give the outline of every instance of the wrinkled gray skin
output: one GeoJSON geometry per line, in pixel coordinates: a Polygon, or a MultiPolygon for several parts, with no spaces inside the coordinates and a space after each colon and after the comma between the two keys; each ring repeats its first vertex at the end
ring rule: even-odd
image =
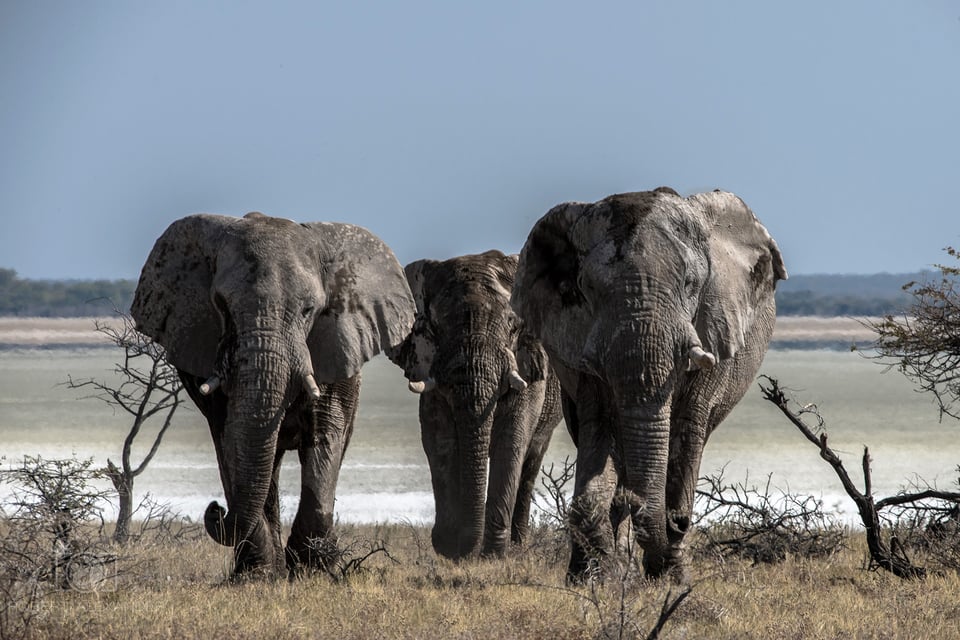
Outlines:
{"type": "Polygon", "coordinates": [[[614,195],[595,203],[566,203],[553,208],[535,224],[522,250],[511,303],[530,331],[544,343],[563,388],[564,415],[578,448],[576,476],[571,515],[573,537],[568,577],[579,580],[614,547],[608,510],[614,498],[629,513],[648,575],[685,579],[684,536],[688,530],[701,457],[707,438],[750,387],[767,348],[775,322],[774,283],[788,277],[777,245],[743,201],[731,193],[717,191],[683,198],[663,187],[654,191],[614,195]]]}
{"type": "Polygon", "coordinates": [[[407,265],[406,272],[417,306],[417,320],[397,359],[409,380],[411,390],[419,392],[422,441],[430,465],[437,514],[432,532],[433,547],[441,555],[456,559],[475,554],[502,556],[511,542],[521,544],[527,534],[533,487],[553,431],[562,416],[559,385],[541,345],[522,329],[508,302],[518,259],[491,250],[483,254],[463,256],[444,261],[422,260],[407,265]]]}
{"type": "Polygon", "coordinates": [[[190,395],[208,421],[215,446],[228,512],[213,501],[204,516],[207,532],[218,542],[235,548],[235,573],[275,575],[306,563],[323,563],[310,541],[332,536],[335,489],[342,460],[352,432],[360,385],[360,366],[380,351],[397,346],[412,327],[415,307],[402,269],[388,246],[364,228],[339,223],[298,223],[253,213],[241,219],[216,215],[192,215],[174,222],[158,239],[143,268],[131,310],[139,329],[163,345],[190,395]],[[283,452],[296,448],[301,464],[301,498],[285,550],[282,543],[279,510],[278,479],[283,452]],[[204,382],[215,388],[205,395],[204,382]]]}

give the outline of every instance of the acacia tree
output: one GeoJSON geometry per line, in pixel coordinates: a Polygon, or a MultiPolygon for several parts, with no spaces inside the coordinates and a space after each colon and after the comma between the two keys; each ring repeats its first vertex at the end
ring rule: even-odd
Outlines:
{"type": "MultiPolygon", "coordinates": [[[[960,290],[960,266],[935,265],[940,275],[921,282],[909,282],[902,288],[913,296],[913,303],[899,315],[889,314],[876,321],[867,320],[862,323],[877,333],[878,337],[872,346],[874,354],[865,356],[897,369],[918,386],[918,390],[931,393],[938,403],[941,417],[945,415],[960,419],[960,290]]],[[[960,260],[960,251],[948,246],[944,251],[955,260],[960,260]]]]}
{"type": "Polygon", "coordinates": [[[95,329],[124,351],[124,358],[114,369],[118,381],[111,382],[89,379],[78,381],[68,378],[67,386],[76,389],[93,389],[91,396],[120,409],[132,416],[132,424],[122,446],[120,467],[108,458],[106,472],[118,493],[119,509],[114,537],[115,541],[122,543],[128,539],[133,512],[133,490],[135,478],[144,471],[156,453],[177,409],[183,402],[181,381],[175,369],[167,361],[164,349],[150,338],[136,330],[134,322],[130,315],[117,310],[118,324],[95,321],[95,329]],[[146,422],[155,418],[161,421],[148,452],[138,464],[134,465],[131,460],[133,443],[141,432],[146,422]]]}

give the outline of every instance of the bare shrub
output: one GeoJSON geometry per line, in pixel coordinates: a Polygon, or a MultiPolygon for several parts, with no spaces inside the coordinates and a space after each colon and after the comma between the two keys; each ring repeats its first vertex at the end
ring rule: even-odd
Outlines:
{"type": "Polygon", "coordinates": [[[351,577],[367,571],[369,567],[364,564],[373,557],[381,554],[396,565],[400,563],[390,553],[382,541],[371,542],[365,539],[356,539],[344,545],[340,539],[329,537],[308,539],[309,566],[325,574],[337,583],[347,582],[351,577]]]}
{"type": "Polygon", "coordinates": [[[726,483],[722,468],[718,473],[700,478],[696,496],[694,523],[699,534],[693,546],[694,552],[701,555],[721,558],[736,557],[750,559],[754,564],[783,562],[788,556],[807,557],[826,557],[837,553],[845,547],[846,529],[836,518],[824,512],[822,501],[810,496],[800,496],[772,490],[770,474],[762,488],[748,486],[746,482],[726,483]]]}
{"type": "Polygon", "coordinates": [[[0,470],[0,483],[9,485],[11,496],[0,508],[3,517],[0,532],[0,638],[21,637],[40,613],[43,600],[52,590],[70,589],[86,591],[113,588],[117,559],[104,535],[102,507],[111,492],[96,488],[92,483],[102,477],[102,471],[92,469],[92,459],[47,460],[40,457],[25,456],[19,465],[0,470]]]}
{"type": "Polygon", "coordinates": [[[570,534],[569,519],[570,500],[575,473],[575,464],[567,456],[559,467],[552,463],[548,469],[545,465],[541,471],[541,488],[535,490],[532,503],[534,514],[528,546],[530,550],[552,564],[559,564],[569,552],[569,538],[570,534]]]}

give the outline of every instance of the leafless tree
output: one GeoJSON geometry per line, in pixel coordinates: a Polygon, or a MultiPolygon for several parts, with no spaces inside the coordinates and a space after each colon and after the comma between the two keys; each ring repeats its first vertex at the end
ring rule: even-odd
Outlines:
{"type": "Polygon", "coordinates": [[[108,458],[106,472],[118,492],[119,508],[114,540],[123,544],[130,537],[130,524],[134,513],[133,492],[135,478],[144,471],[156,453],[177,409],[184,401],[182,384],[176,371],[167,361],[164,349],[150,338],[136,330],[134,320],[126,313],[116,310],[119,324],[96,321],[94,329],[102,334],[123,351],[123,360],[116,365],[117,382],[91,379],[77,380],[69,377],[66,384],[69,388],[93,390],[89,397],[98,399],[129,414],[133,421],[123,444],[119,466],[108,458]],[[161,421],[148,452],[137,465],[131,461],[132,446],[147,422],[152,420],[161,421]]]}
{"type": "MultiPolygon", "coordinates": [[[[887,315],[878,320],[864,320],[863,324],[877,333],[878,337],[868,350],[861,352],[867,357],[898,370],[917,385],[920,391],[932,393],[938,403],[941,414],[960,419],[960,289],[960,267],[936,265],[940,276],[919,282],[909,282],[902,288],[913,296],[913,303],[900,315],[887,315]]],[[[960,260],[960,252],[949,247],[944,250],[952,258],[960,260]]]]}

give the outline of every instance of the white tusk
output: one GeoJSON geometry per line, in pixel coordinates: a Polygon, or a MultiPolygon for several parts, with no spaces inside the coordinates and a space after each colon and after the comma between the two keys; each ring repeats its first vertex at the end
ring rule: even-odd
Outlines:
{"type": "Polygon", "coordinates": [[[319,399],[321,396],[321,392],[312,373],[307,373],[303,379],[303,385],[306,392],[315,399],[319,399]]]}
{"type": "Polygon", "coordinates": [[[711,369],[716,363],[716,357],[712,354],[706,351],[699,346],[692,346],[689,353],[691,369],[711,369]]]}
{"type": "Polygon", "coordinates": [[[516,370],[510,370],[507,375],[508,380],[510,387],[518,391],[522,391],[527,388],[528,384],[520,375],[516,370]]]}
{"type": "Polygon", "coordinates": [[[215,390],[221,385],[221,381],[218,376],[214,375],[209,378],[204,383],[200,385],[199,390],[201,394],[205,396],[211,394],[215,390]]]}
{"type": "Polygon", "coordinates": [[[412,380],[408,382],[408,389],[412,392],[418,394],[431,391],[436,387],[436,383],[431,377],[423,381],[414,381],[412,380]]]}

